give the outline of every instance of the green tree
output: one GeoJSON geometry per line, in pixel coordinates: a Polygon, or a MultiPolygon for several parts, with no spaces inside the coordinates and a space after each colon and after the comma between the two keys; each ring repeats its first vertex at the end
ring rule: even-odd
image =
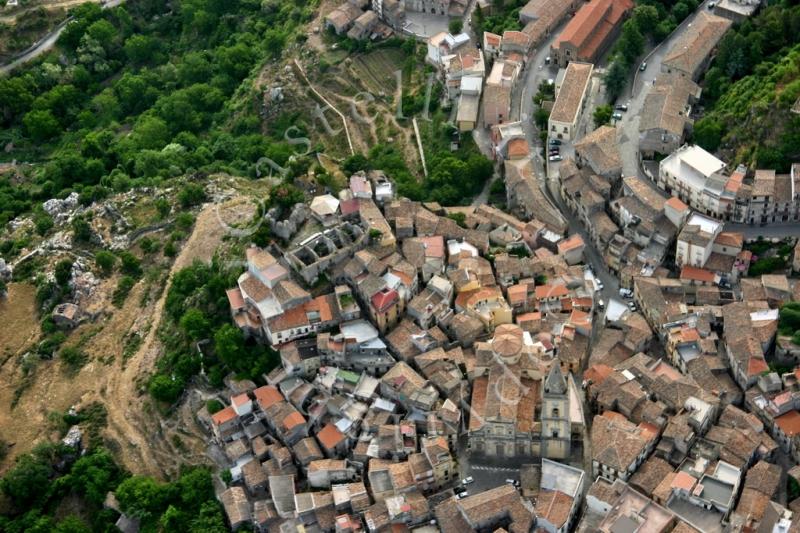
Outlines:
{"type": "Polygon", "coordinates": [[[629,65],[632,65],[643,52],[645,43],[644,38],[640,31],[639,27],[634,19],[629,19],[623,24],[622,33],[617,45],[619,50],[629,65]]]}
{"type": "Polygon", "coordinates": [[[245,360],[247,359],[243,336],[240,330],[229,324],[225,324],[214,334],[214,342],[215,352],[217,356],[225,365],[234,370],[240,372],[248,368],[245,360]]]}
{"type": "Polygon", "coordinates": [[[56,283],[61,286],[66,286],[70,279],[71,279],[71,275],[73,264],[72,260],[66,259],[58,262],[55,266],[54,272],[56,283]]]}
{"type": "Polygon", "coordinates": [[[184,383],[175,376],[169,376],[162,374],[156,374],[150,381],[148,389],[151,395],[157,400],[168,403],[173,403],[178,399],[183,391],[184,383]]]}
{"type": "Polygon", "coordinates": [[[695,143],[707,150],[712,152],[717,150],[721,143],[723,132],[723,125],[712,117],[704,117],[696,122],[693,131],[693,138],[695,143]]]}
{"type": "Polygon", "coordinates": [[[191,183],[184,186],[178,194],[178,199],[182,207],[188,208],[199,204],[206,200],[206,196],[204,188],[198,184],[191,183]]]}
{"type": "Polygon", "coordinates": [[[150,36],[138,34],[134,34],[125,41],[124,46],[125,54],[131,62],[138,64],[143,64],[152,60],[158,49],[158,41],[150,36]]]}
{"type": "Polygon", "coordinates": [[[95,255],[95,262],[97,266],[100,270],[103,276],[106,277],[110,275],[116,263],[116,256],[112,253],[108,251],[104,250],[99,250],[95,255]]]}
{"type": "Polygon", "coordinates": [[[0,488],[10,499],[18,509],[26,509],[40,500],[46,495],[52,471],[50,465],[30,454],[24,454],[18,458],[17,462],[5,475],[0,482],[0,488]]]}
{"type": "Polygon", "coordinates": [[[205,337],[208,334],[210,325],[203,312],[196,308],[191,308],[184,313],[179,322],[181,327],[188,336],[195,341],[205,337]]]}
{"type": "Polygon", "coordinates": [[[655,31],[659,22],[659,15],[658,10],[653,5],[639,5],[633,9],[633,19],[640,30],[649,32],[651,34],[655,31]]]}
{"type": "Polygon", "coordinates": [[[98,507],[102,505],[108,491],[113,490],[123,478],[123,473],[107,450],[100,448],[78,459],[73,466],[69,476],[69,482],[73,489],[84,495],[89,502],[98,507]]]}
{"type": "Polygon", "coordinates": [[[166,486],[149,477],[141,476],[134,476],[123,480],[114,492],[123,512],[131,516],[145,520],[158,516],[169,498],[169,492],[166,486]]]}
{"type": "Polygon", "coordinates": [[[137,276],[141,275],[141,263],[139,259],[131,253],[127,251],[122,251],[119,255],[121,263],[121,270],[122,272],[131,276],[137,276]]]}
{"type": "Polygon", "coordinates": [[[158,198],[155,202],[155,206],[158,213],[159,219],[164,219],[170,214],[171,210],[171,204],[167,199],[162,197],[163,198],[158,198]]]}
{"type": "Polygon", "coordinates": [[[615,58],[609,67],[605,75],[604,81],[605,81],[609,99],[613,101],[617,99],[621,94],[625,87],[627,82],[627,67],[619,58],[615,58]]]}
{"type": "Polygon", "coordinates": [[[90,242],[93,233],[91,228],[88,222],[82,217],[75,217],[72,222],[72,227],[74,235],[74,239],[78,242],[86,243],[90,242]]]}
{"type": "Polygon", "coordinates": [[[463,20],[458,18],[452,19],[449,23],[448,28],[449,32],[454,35],[461,33],[463,26],[463,20]]]}
{"type": "Polygon", "coordinates": [[[61,126],[51,111],[47,110],[34,110],[26,114],[23,120],[24,127],[33,140],[41,142],[51,139],[61,132],[61,126]]]}
{"type": "Polygon", "coordinates": [[[605,104],[606,105],[601,105],[596,108],[593,114],[593,118],[596,129],[597,128],[610,122],[613,112],[611,105],[605,104]]]}

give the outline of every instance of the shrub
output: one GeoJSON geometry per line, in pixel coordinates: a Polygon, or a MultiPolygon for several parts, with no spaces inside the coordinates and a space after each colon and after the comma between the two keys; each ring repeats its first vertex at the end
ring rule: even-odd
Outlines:
{"type": "Polygon", "coordinates": [[[123,306],[128,295],[136,282],[134,278],[126,275],[121,278],[120,279],[112,297],[112,303],[119,308],[123,306]]]}

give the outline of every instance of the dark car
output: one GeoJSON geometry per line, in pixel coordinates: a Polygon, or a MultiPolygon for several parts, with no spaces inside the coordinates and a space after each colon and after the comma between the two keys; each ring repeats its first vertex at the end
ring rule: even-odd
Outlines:
{"type": "Polygon", "coordinates": [[[554,146],[558,146],[562,144],[561,140],[557,139],[550,139],[549,141],[549,145],[554,146]]]}

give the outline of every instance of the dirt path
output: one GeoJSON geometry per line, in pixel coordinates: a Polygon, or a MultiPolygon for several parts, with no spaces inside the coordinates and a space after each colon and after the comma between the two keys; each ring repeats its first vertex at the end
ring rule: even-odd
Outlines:
{"type": "MultiPolygon", "coordinates": [[[[163,458],[157,458],[150,446],[154,434],[146,430],[151,424],[147,412],[142,408],[148,399],[143,393],[142,379],[150,374],[161,352],[161,346],[157,336],[165,302],[173,274],[196,260],[209,262],[226,232],[217,215],[216,206],[206,206],[198,216],[194,231],[174,263],[170,272],[170,278],[156,303],[148,311],[147,324],[141,323],[141,316],[135,318],[140,331],[147,329],[143,342],[135,354],[125,362],[120,352],[114,365],[116,371],[111,373],[101,397],[105,401],[108,412],[108,424],[107,435],[121,444],[120,459],[133,472],[163,477],[165,463],[163,458]]],[[[251,216],[253,204],[243,199],[237,199],[226,203],[220,210],[242,209],[244,216],[251,216]]]]}
{"type": "MultiPolygon", "coordinates": [[[[147,284],[141,282],[134,287],[122,308],[113,310],[111,316],[101,321],[83,325],[70,335],[67,344],[75,344],[82,336],[86,339],[82,349],[89,355],[89,362],[75,376],[66,373],[59,359],[38,362],[26,379],[20,354],[34,346],[40,333],[35,304],[35,287],[11,283],[8,298],[0,301],[0,323],[11,326],[0,328],[0,437],[15,444],[2,466],[7,468],[18,454],[27,452],[39,442],[57,437],[48,419],[50,412],[65,412],[72,406],[97,401],[104,403],[108,413],[108,426],[104,436],[118,458],[130,472],[161,477],[173,471],[183,462],[202,462],[205,443],[193,426],[193,411],[182,405],[164,421],[146,394],[145,383],[162,351],[157,333],[169,284],[168,280],[163,290],[145,307],[139,306],[147,284]],[[143,338],[138,350],[126,360],[123,355],[126,337],[132,332],[139,332],[143,338]],[[182,449],[176,450],[174,435],[180,436],[182,449]],[[11,409],[16,396],[19,402],[11,409]]],[[[197,260],[209,262],[225,235],[225,226],[219,222],[215,206],[208,206],[199,213],[194,230],[170,270],[169,275],[197,260]]],[[[253,205],[249,197],[238,197],[219,206],[223,220],[231,222],[252,218],[253,205]]]]}

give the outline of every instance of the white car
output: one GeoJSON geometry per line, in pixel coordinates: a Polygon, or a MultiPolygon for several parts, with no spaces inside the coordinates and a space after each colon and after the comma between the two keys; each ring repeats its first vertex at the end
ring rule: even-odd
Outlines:
{"type": "Polygon", "coordinates": [[[596,279],[595,282],[596,287],[595,290],[596,292],[601,291],[604,289],[604,285],[602,281],[598,279],[596,279]]]}
{"type": "Polygon", "coordinates": [[[632,302],[628,302],[628,308],[633,312],[637,311],[637,307],[635,303],[631,301],[632,302]]]}
{"type": "Polygon", "coordinates": [[[464,485],[468,485],[475,482],[472,476],[468,476],[462,480],[462,484],[464,485]]]}
{"type": "Polygon", "coordinates": [[[563,159],[561,155],[556,154],[554,155],[549,156],[549,161],[553,162],[562,161],[562,159],[563,159]]]}
{"type": "Polygon", "coordinates": [[[633,292],[629,289],[624,288],[620,288],[619,291],[620,296],[624,298],[632,298],[633,296],[633,292]]]}
{"type": "Polygon", "coordinates": [[[463,492],[456,495],[457,499],[462,499],[468,496],[470,494],[466,491],[463,492]]]}

